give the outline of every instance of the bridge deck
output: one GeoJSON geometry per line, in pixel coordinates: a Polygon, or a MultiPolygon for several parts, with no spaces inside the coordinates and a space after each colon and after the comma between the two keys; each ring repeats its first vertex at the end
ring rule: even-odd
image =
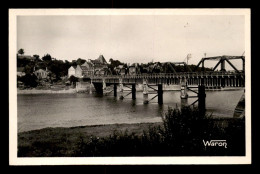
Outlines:
{"type": "Polygon", "coordinates": [[[180,84],[181,82],[185,82],[189,85],[200,85],[204,84],[206,86],[220,86],[225,87],[223,86],[240,87],[244,87],[245,83],[245,76],[244,72],[238,73],[240,72],[186,72],[182,73],[170,73],[152,74],[148,74],[126,75],[97,75],[89,77],[91,79],[92,83],[111,83],[115,84],[122,83],[128,84],[139,83],[143,83],[143,80],[146,79],[148,83],[159,84],[180,84]]]}

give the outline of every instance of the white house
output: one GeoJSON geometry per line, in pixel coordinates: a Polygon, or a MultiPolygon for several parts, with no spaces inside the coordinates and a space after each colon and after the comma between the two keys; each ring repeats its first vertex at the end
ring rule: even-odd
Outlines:
{"type": "Polygon", "coordinates": [[[76,66],[71,66],[68,70],[68,77],[73,76],[71,75],[76,76],[76,66]]]}

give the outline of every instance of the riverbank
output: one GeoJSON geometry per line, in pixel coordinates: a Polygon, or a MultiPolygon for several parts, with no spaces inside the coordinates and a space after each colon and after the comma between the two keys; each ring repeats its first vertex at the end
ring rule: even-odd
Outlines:
{"type": "Polygon", "coordinates": [[[149,127],[153,127],[155,126],[162,125],[162,122],[158,122],[156,123],[147,123],[125,124],[117,124],[101,125],[85,126],[65,128],[57,127],[59,128],[46,128],[38,130],[33,130],[31,131],[18,133],[18,156],[24,156],[28,157],[35,156],[54,156],[56,155],[51,153],[58,153],[63,155],[61,156],[72,156],[77,148],[77,144],[80,139],[85,142],[90,141],[92,137],[99,137],[97,138],[107,137],[111,135],[116,131],[120,132],[124,132],[127,130],[128,133],[133,133],[137,135],[141,135],[144,131],[148,131],[149,127]]]}
{"type": "MultiPolygon", "coordinates": [[[[57,94],[75,93],[79,92],[80,93],[85,92],[89,93],[89,89],[78,89],[78,91],[75,87],[75,89],[70,88],[70,89],[57,90],[45,89],[22,89],[24,90],[17,89],[17,94],[55,94],[59,93],[57,94]]],[[[227,87],[223,88],[207,88],[204,90],[209,91],[229,91],[242,90],[245,88],[243,87],[227,87]]],[[[163,89],[165,91],[180,91],[180,86],[164,86],[163,89]]],[[[141,92],[144,90],[140,87],[135,91],[140,92],[141,92]]],[[[112,88],[110,87],[108,87],[107,91],[112,91],[112,88]]],[[[93,91],[95,91],[94,86],[92,90],[93,91]]],[[[124,88],[124,90],[128,90],[130,89],[124,88]]],[[[120,92],[119,90],[116,92],[120,92]]]]}
{"type": "Polygon", "coordinates": [[[244,153],[243,148],[244,138],[243,140],[244,130],[244,119],[213,119],[196,121],[194,120],[190,120],[190,116],[184,117],[175,112],[177,121],[175,121],[169,125],[171,118],[168,119],[168,122],[144,123],[128,124],[116,124],[74,127],[66,128],[47,128],[25,132],[18,133],[18,157],[63,157],[86,156],[120,156],[129,155],[133,156],[137,155],[156,155],[154,156],[170,155],[240,155],[244,153]],[[211,139],[216,137],[227,141],[230,148],[205,149],[202,143],[202,139],[211,139]],[[169,133],[175,135],[173,136],[180,140],[176,141],[168,140],[162,137],[162,135],[167,137],[169,133]],[[166,135],[165,132],[161,132],[158,126],[164,127],[165,125],[175,129],[169,129],[166,135]],[[195,124],[183,124],[187,122],[191,122],[195,124]],[[186,146],[186,150],[182,148],[186,146]],[[194,148],[197,150],[190,150],[194,148]]]}
{"type": "Polygon", "coordinates": [[[75,93],[77,92],[76,89],[69,89],[57,90],[53,90],[47,89],[49,90],[32,89],[25,89],[23,90],[17,89],[17,94],[51,94],[64,93],[62,94],[71,93],[75,93]]]}

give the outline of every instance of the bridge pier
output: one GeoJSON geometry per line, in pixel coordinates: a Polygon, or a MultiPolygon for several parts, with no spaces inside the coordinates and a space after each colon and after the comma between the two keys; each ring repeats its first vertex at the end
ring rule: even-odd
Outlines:
{"type": "Polygon", "coordinates": [[[187,106],[188,100],[187,88],[187,84],[186,79],[185,80],[181,82],[181,96],[180,94],[181,102],[181,107],[187,106]]]}
{"type": "Polygon", "coordinates": [[[117,97],[117,84],[114,84],[114,88],[113,89],[114,93],[114,97],[117,97]]]}
{"type": "Polygon", "coordinates": [[[145,79],[143,79],[143,102],[144,104],[148,104],[149,103],[148,96],[148,89],[147,80],[145,79]]]}
{"type": "Polygon", "coordinates": [[[119,79],[119,83],[120,93],[120,99],[123,99],[124,98],[123,93],[124,90],[123,87],[122,79],[119,79]]]}
{"type": "Polygon", "coordinates": [[[132,92],[132,99],[135,100],[136,98],[136,84],[132,84],[132,90],[131,88],[132,92]]]}
{"type": "Polygon", "coordinates": [[[95,88],[96,92],[97,93],[101,95],[103,95],[103,84],[101,83],[93,83],[95,88]]]}
{"type": "Polygon", "coordinates": [[[199,86],[198,87],[198,107],[199,111],[201,114],[205,114],[206,109],[206,105],[205,98],[206,100],[205,86],[203,85],[199,86]]]}
{"type": "Polygon", "coordinates": [[[185,78],[184,81],[181,82],[181,96],[180,94],[181,99],[187,99],[188,98],[187,89],[187,83],[185,78]]]}
{"type": "Polygon", "coordinates": [[[163,104],[163,91],[162,84],[158,84],[158,104],[163,104]]]}
{"type": "Polygon", "coordinates": [[[92,94],[92,81],[90,81],[89,90],[89,94],[92,94]]]}
{"type": "Polygon", "coordinates": [[[223,76],[221,79],[221,87],[225,87],[225,78],[223,76]]]}
{"type": "Polygon", "coordinates": [[[239,79],[239,86],[242,87],[242,80],[240,76],[239,79]]]}

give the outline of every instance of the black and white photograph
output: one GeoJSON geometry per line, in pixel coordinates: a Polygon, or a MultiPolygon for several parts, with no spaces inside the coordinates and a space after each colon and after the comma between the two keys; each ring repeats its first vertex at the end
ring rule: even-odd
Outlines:
{"type": "Polygon", "coordinates": [[[9,151],[10,165],[56,165],[129,164],[251,164],[251,86],[250,9],[9,9],[9,151]]]}

